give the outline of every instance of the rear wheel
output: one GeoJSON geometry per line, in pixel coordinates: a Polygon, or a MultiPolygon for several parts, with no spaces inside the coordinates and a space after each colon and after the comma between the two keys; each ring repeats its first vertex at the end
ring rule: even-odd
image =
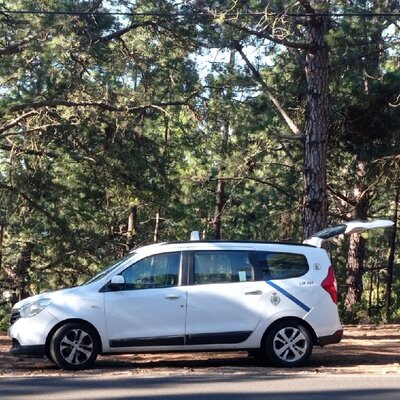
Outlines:
{"type": "Polygon", "coordinates": [[[89,368],[93,365],[97,357],[99,350],[99,344],[96,333],[92,327],[82,323],[77,322],[75,323],[68,323],[60,327],[54,334],[50,342],[50,354],[52,361],[60,367],[60,368],[68,370],[77,370],[89,368]]]}
{"type": "Polygon", "coordinates": [[[304,364],[310,357],[313,345],[312,338],[309,331],[305,326],[298,322],[289,320],[290,321],[282,321],[271,328],[267,335],[265,345],[265,349],[268,357],[273,364],[277,366],[288,367],[296,367],[304,364]]]}

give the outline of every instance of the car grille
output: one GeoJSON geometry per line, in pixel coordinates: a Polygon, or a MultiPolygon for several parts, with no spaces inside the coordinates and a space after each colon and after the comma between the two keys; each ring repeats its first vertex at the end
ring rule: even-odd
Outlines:
{"type": "Polygon", "coordinates": [[[21,317],[19,311],[17,310],[12,310],[12,313],[10,317],[10,325],[14,324],[17,320],[21,317]]]}

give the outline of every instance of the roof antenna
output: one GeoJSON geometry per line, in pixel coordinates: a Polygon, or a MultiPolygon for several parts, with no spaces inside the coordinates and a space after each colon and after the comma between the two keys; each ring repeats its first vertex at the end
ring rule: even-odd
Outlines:
{"type": "Polygon", "coordinates": [[[190,240],[192,241],[196,241],[200,240],[200,236],[199,231],[192,231],[191,233],[190,240]]]}

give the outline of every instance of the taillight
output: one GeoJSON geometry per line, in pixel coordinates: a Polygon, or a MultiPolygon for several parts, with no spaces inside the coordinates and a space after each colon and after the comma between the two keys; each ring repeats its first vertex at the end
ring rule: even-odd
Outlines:
{"type": "Polygon", "coordinates": [[[332,299],[335,304],[339,303],[338,302],[337,285],[337,283],[334,271],[333,266],[330,266],[328,270],[328,274],[321,284],[322,287],[328,292],[332,299]]]}

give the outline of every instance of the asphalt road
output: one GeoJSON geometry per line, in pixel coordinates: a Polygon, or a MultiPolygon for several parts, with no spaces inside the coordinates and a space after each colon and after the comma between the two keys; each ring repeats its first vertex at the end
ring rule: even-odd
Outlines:
{"type": "Polygon", "coordinates": [[[0,399],[9,400],[62,400],[110,400],[137,399],[154,400],[201,400],[205,399],[220,400],[263,400],[267,399],[280,400],[288,399],[305,400],[330,400],[334,399],[347,400],[367,400],[375,399],[400,400],[400,378],[399,374],[385,375],[311,375],[304,376],[294,375],[280,375],[257,376],[236,374],[222,375],[195,374],[191,375],[133,376],[127,374],[103,377],[85,376],[20,377],[0,377],[0,399]]]}

